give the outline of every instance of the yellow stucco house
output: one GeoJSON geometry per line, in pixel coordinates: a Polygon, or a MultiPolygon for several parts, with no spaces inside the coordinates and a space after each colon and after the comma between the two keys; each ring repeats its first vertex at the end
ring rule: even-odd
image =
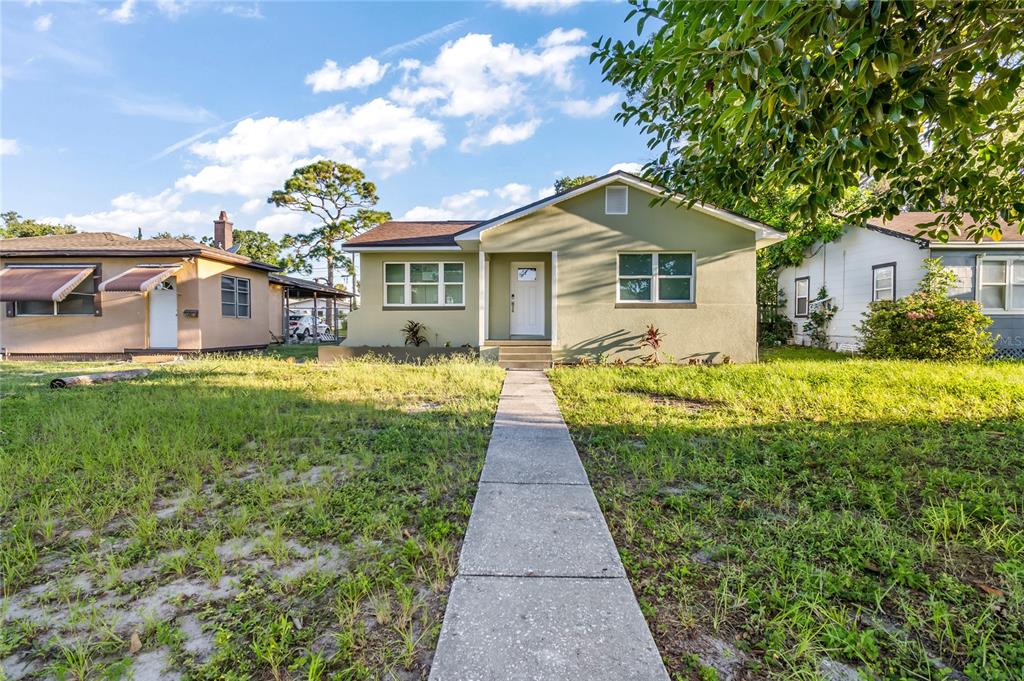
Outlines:
{"type": "Polygon", "coordinates": [[[358,256],[362,303],[350,316],[346,347],[403,347],[402,328],[409,319],[425,324],[427,341],[434,346],[472,346],[508,367],[532,367],[584,357],[631,360],[645,353],[638,340],[650,323],[664,334],[663,352],[675,361],[748,362],[757,360],[756,315],[756,250],[785,238],[783,233],[735,213],[700,204],[687,208],[675,199],[651,204],[666,197],[662,189],[621,170],[486,221],[387,222],[346,242],[345,250],[358,256]]]}
{"type": "Polygon", "coordinates": [[[108,232],[70,234],[0,240],[0,352],[7,357],[59,356],[68,358],[119,357],[130,355],[243,350],[263,348],[286,335],[288,294],[296,292],[337,298],[342,293],[318,284],[278,274],[276,267],[233,252],[232,225],[223,211],[214,224],[214,245],[208,245],[185,238],[139,240],[108,232]]]}

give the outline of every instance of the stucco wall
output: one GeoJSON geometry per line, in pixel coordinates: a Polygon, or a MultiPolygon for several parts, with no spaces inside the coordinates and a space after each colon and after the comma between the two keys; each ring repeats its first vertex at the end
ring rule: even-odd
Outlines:
{"type": "Polygon", "coordinates": [[[275,284],[270,284],[269,287],[267,312],[268,322],[268,329],[272,331],[276,336],[283,338],[285,334],[283,302],[284,293],[284,289],[281,285],[275,284]]]}
{"type": "MultiPolygon", "coordinates": [[[[199,258],[185,262],[175,275],[178,295],[178,349],[192,350],[261,345],[269,343],[268,312],[270,296],[266,272],[199,258]],[[222,318],[220,304],[220,274],[243,277],[251,280],[252,316],[245,320],[222,318]],[[184,316],[185,309],[199,309],[199,318],[184,316]]],[[[10,353],[117,353],[148,348],[148,296],[136,293],[103,292],[99,294],[102,316],[0,316],[0,346],[10,353]]],[[[143,256],[131,258],[22,258],[4,259],[2,264],[100,264],[103,282],[139,264],[173,263],[183,261],[180,257],[143,256]]]]}
{"type": "Polygon", "coordinates": [[[348,335],[344,342],[345,346],[402,346],[404,341],[401,329],[410,319],[427,325],[426,337],[431,345],[443,345],[448,341],[454,346],[468,344],[478,346],[479,272],[478,253],[440,251],[415,253],[363,253],[359,255],[359,265],[361,300],[359,308],[349,314],[348,335]],[[384,262],[464,262],[464,307],[460,309],[399,308],[385,309],[384,303],[383,266],[384,262]]]}
{"type": "Polygon", "coordinates": [[[265,271],[239,267],[226,263],[199,258],[199,305],[200,313],[199,320],[202,332],[202,349],[209,349],[242,347],[268,344],[271,340],[270,331],[272,327],[268,326],[269,310],[271,305],[268,279],[265,271]],[[221,275],[250,279],[251,310],[248,318],[223,317],[221,313],[221,275]]]}
{"type": "MultiPolygon", "coordinates": [[[[100,293],[102,316],[30,316],[0,317],[0,344],[8,353],[120,353],[126,348],[146,348],[146,325],[148,301],[144,295],[128,293],[100,293]]],[[[199,320],[182,318],[180,311],[186,307],[196,307],[198,299],[198,287],[195,263],[185,263],[177,273],[179,304],[179,348],[200,348],[199,320]]],[[[165,257],[125,258],[21,258],[3,259],[2,265],[39,263],[101,265],[102,280],[107,280],[141,263],[179,262],[181,258],[165,257]]]]}
{"type": "Polygon", "coordinates": [[[629,187],[629,215],[604,215],[604,189],[589,192],[483,234],[482,250],[519,252],[558,251],[555,264],[556,296],[554,352],[563,358],[603,354],[626,359],[644,354],[635,344],[648,323],[659,327],[666,337],[663,350],[679,362],[692,357],[720,361],[726,356],[737,362],[756,361],[755,235],[751,231],[673,204],[650,206],[651,195],[629,187]],[[689,307],[627,306],[616,305],[617,255],[620,251],[692,251],[696,252],[695,303],[689,307]]]}

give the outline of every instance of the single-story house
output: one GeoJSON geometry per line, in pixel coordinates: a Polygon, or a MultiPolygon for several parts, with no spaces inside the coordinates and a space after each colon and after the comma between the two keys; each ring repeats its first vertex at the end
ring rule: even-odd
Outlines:
{"type": "Polygon", "coordinates": [[[276,267],[233,252],[231,223],[223,211],[214,223],[214,246],[183,238],[140,240],[109,232],[71,234],[0,240],[0,350],[6,356],[47,356],[90,357],[175,352],[227,351],[264,348],[275,338],[285,338],[287,325],[285,299],[288,291],[320,286],[280,276],[276,267]]]}
{"type": "Polygon", "coordinates": [[[409,319],[426,325],[426,337],[431,346],[469,346],[499,357],[504,366],[529,366],[583,357],[631,360],[650,353],[638,344],[648,324],[657,327],[664,336],[662,353],[677,362],[691,360],[749,362],[757,360],[756,315],[756,249],[783,239],[784,234],[744,216],[702,204],[690,208],[640,177],[619,171],[487,220],[425,221],[389,221],[347,241],[343,249],[358,255],[361,302],[349,317],[347,346],[403,346],[403,327],[409,319]]]}
{"type": "Polygon", "coordinates": [[[916,289],[923,275],[923,260],[936,257],[957,274],[958,283],[951,293],[953,297],[980,302],[984,313],[993,319],[990,332],[998,335],[997,355],[1024,358],[1024,237],[1015,226],[1006,226],[999,242],[987,237],[979,242],[953,236],[947,243],[919,234],[922,225],[934,221],[939,214],[926,212],[905,212],[887,221],[878,221],[861,226],[848,226],[838,240],[812,245],[800,265],[779,270],[779,286],[786,296],[785,312],[795,323],[794,343],[805,344],[811,342],[803,327],[823,285],[837,310],[829,328],[829,337],[834,348],[854,352],[860,345],[857,327],[872,300],[903,298],[916,289]]]}

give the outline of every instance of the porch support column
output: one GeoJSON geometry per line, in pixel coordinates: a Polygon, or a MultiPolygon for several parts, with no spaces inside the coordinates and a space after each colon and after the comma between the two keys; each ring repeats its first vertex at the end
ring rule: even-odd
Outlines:
{"type": "Polygon", "coordinates": [[[551,301],[550,299],[551,312],[550,316],[551,320],[551,344],[553,349],[557,342],[557,263],[557,251],[551,251],[551,301]]]}
{"type": "Polygon", "coordinates": [[[478,347],[482,347],[485,343],[486,337],[488,311],[487,310],[487,265],[484,250],[483,252],[481,243],[478,255],[478,347]]]}

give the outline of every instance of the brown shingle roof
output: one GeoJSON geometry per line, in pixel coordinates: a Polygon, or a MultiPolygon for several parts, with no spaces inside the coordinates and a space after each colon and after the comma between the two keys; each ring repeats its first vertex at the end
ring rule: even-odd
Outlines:
{"type": "MultiPolygon", "coordinates": [[[[906,212],[898,215],[889,220],[875,220],[870,222],[869,226],[879,228],[910,237],[916,237],[922,228],[918,225],[930,223],[937,219],[942,214],[933,212],[906,212]]],[[[1011,226],[1004,223],[1002,227],[1002,242],[1024,242],[1024,235],[1021,234],[1019,226],[1011,226]]],[[[972,239],[959,235],[950,235],[950,242],[963,242],[974,243],[972,239]]],[[[965,227],[970,227],[976,223],[967,215],[964,220],[965,227]]],[[[926,234],[918,238],[924,241],[930,242],[936,241],[926,234]]],[[[991,243],[995,241],[989,237],[985,237],[982,242],[991,243]]]]}
{"type": "Polygon", "coordinates": [[[153,239],[140,240],[109,232],[83,232],[74,234],[6,239],[0,239],[0,255],[7,257],[55,256],[94,256],[98,257],[115,256],[177,256],[200,255],[214,260],[276,272],[277,267],[251,259],[245,256],[202,244],[187,238],[153,239]]]}
{"type": "Polygon", "coordinates": [[[345,246],[378,246],[387,247],[410,246],[456,246],[454,236],[479,224],[480,220],[459,220],[457,221],[388,221],[348,240],[345,246]]]}

